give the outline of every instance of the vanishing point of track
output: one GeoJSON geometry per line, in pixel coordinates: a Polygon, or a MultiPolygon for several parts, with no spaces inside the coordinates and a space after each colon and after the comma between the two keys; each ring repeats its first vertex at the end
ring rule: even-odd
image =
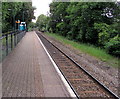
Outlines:
{"type": "Polygon", "coordinates": [[[53,59],[64,76],[67,81],[74,92],[76,94],[77,98],[84,99],[82,98],[86,99],[88,98],[91,99],[120,99],[118,96],[111,91],[105,86],[96,79],[87,71],[83,68],[71,58],[64,52],[49,41],[39,32],[36,32],[39,37],[47,49],[49,53],[53,59]]]}

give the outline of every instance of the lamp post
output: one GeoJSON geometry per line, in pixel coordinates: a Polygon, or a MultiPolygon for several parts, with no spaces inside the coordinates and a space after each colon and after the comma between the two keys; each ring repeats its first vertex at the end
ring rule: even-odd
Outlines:
{"type": "MultiPolygon", "coordinates": [[[[14,33],[14,34],[12,34],[11,35],[11,50],[13,47],[13,36],[14,35],[14,46],[16,46],[17,38],[17,36],[15,32],[14,33]]],[[[13,17],[13,31],[15,31],[16,27],[15,16],[14,9],[9,9],[7,10],[12,11],[13,17]]]]}
{"type": "Polygon", "coordinates": [[[19,29],[20,20],[18,20],[17,19],[16,24],[18,24],[18,31],[19,29]]]}
{"type": "Polygon", "coordinates": [[[29,13],[28,12],[30,11],[27,10],[25,11],[23,11],[23,17],[22,15],[23,22],[25,22],[25,18],[24,15],[25,17],[25,12],[29,13]]]}
{"type": "Polygon", "coordinates": [[[7,10],[12,11],[13,17],[13,30],[17,29],[16,28],[15,19],[14,9],[9,9],[7,10]]]}
{"type": "Polygon", "coordinates": [[[23,23],[24,21],[24,15],[25,11],[23,11],[23,23]]]}
{"type": "Polygon", "coordinates": [[[29,16],[29,10],[25,10],[27,11],[23,11],[23,15],[22,16],[23,22],[25,22],[25,28],[27,31],[27,25],[26,27],[27,23],[26,25],[27,22],[24,21],[26,21],[25,18],[25,14],[26,12],[29,16]]]}

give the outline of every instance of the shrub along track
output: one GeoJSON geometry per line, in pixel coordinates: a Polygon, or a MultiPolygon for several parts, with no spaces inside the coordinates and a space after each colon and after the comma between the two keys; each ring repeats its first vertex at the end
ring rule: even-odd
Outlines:
{"type": "Polygon", "coordinates": [[[118,96],[117,96],[106,87],[97,80],[92,76],[91,77],[90,73],[85,70],[78,64],[72,59],[63,52],[58,48],[55,46],[50,42],[42,35],[41,34],[40,32],[37,32],[38,35],[47,49],[49,53],[57,65],[58,67],[61,71],[72,88],[78,97],[83,98],[88,98],[89,96],[89,99],[94,99],[92,98],[96,99],[97,98],[101,99],[105,98],[106,99],[106,98],[113,99],[119,99],[118,96]]]}

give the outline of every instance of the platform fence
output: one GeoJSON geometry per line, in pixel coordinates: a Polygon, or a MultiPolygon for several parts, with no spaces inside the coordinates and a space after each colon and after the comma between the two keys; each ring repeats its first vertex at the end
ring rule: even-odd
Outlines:
{"type": "Polygon", "coordinates": [[[12,51],[22,38],[25,34],[27,32],[25,31],[20,31],[16,30],[18,31],[11,31],[6,33],[2,33],[2,35],[0,37],[1,46],[0,49],[0,54],[1,58],[0,56],[0,62],[2,62],[5,57],[12,51]]]}

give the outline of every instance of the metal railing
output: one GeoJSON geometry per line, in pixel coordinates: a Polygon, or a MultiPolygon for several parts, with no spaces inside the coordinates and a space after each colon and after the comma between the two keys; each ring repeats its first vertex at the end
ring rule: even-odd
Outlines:
{"type": "Polygon", "coordinates": [[[8,55],[17,44],[22,38],[25,34],[27,32],[23,31],[20,31],[16,30],[18,31],[13,31],[5,33],[2,33],[2,36],[0,38],[1,45],[0,50],[0,56],[3,56],[1,57],[0,58],[0,62],[8,55]]]}

